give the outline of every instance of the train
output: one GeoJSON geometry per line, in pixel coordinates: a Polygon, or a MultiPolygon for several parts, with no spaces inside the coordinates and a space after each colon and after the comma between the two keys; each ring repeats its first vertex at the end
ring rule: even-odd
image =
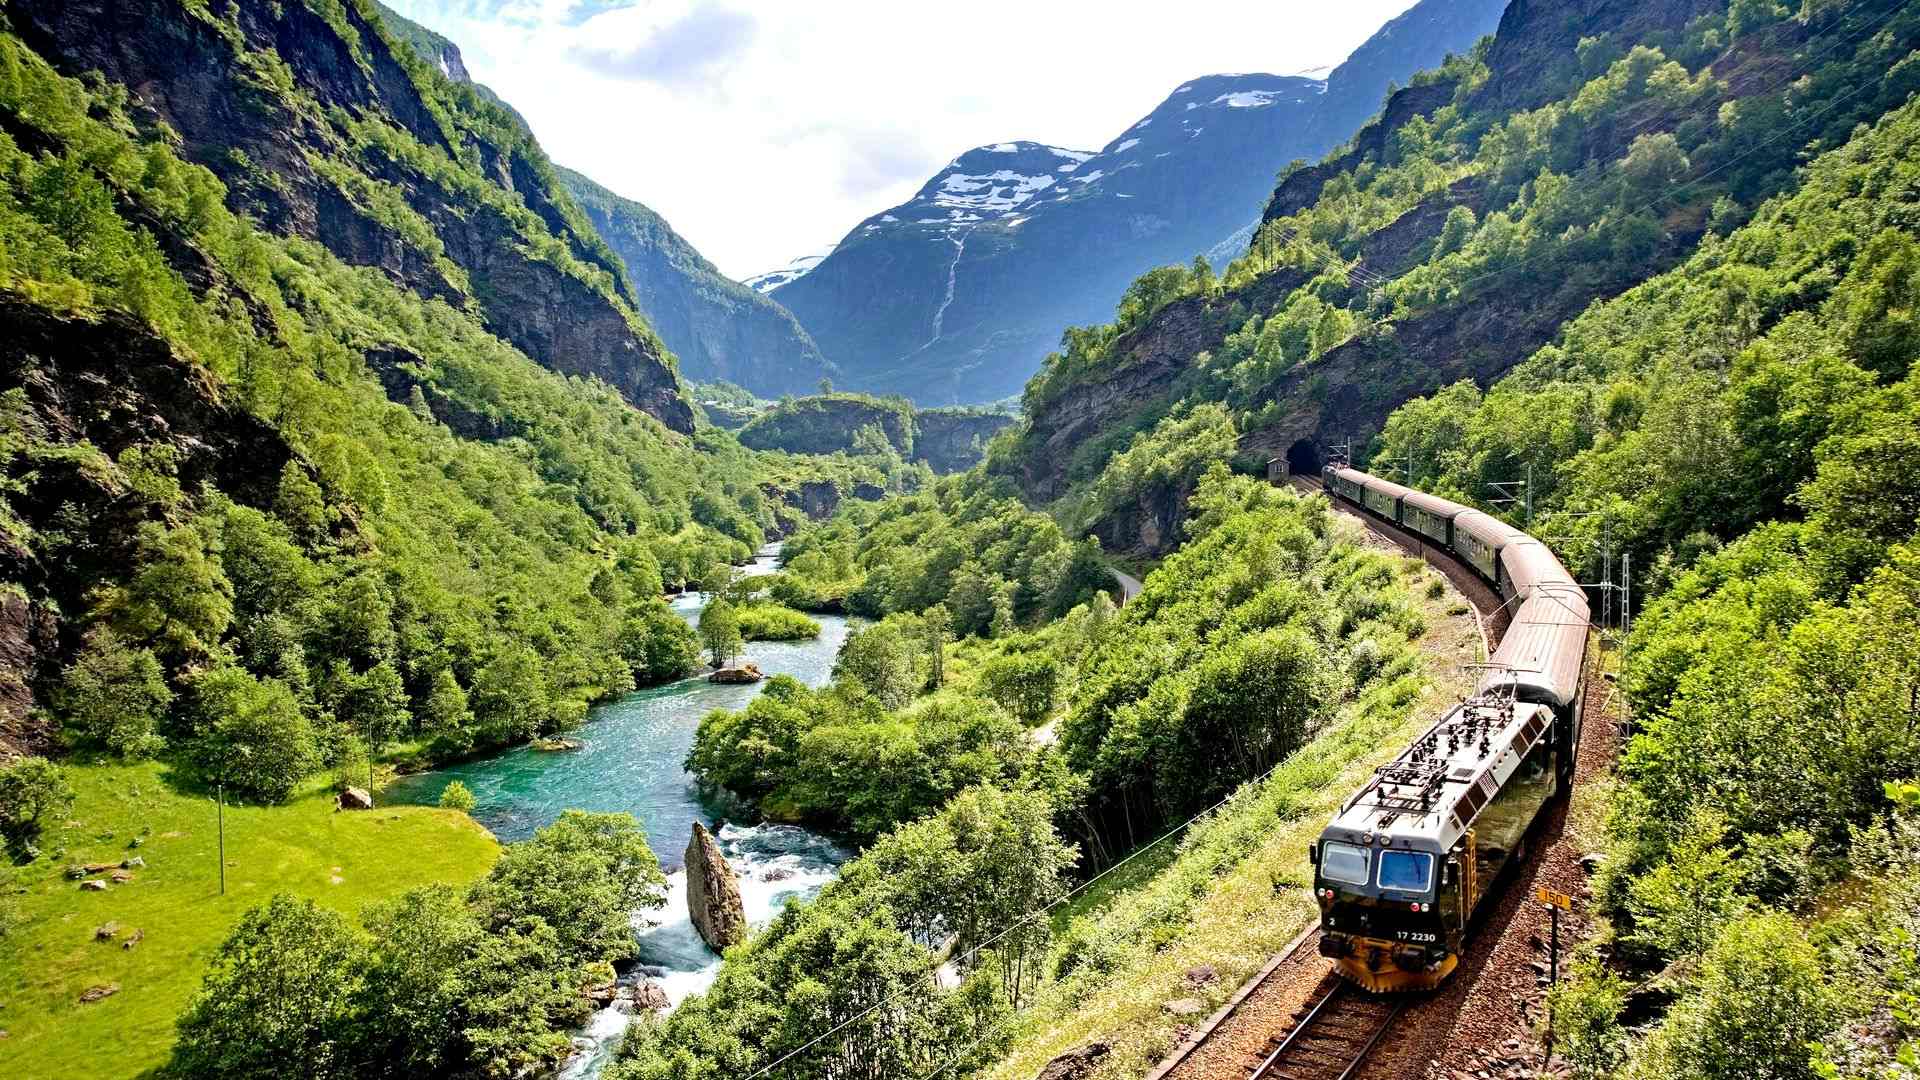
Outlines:
{"type": "Polygon", "coordinates": [[[1372,992],[1386,993],[1436,988],[1457,968],[1473,922],[1508,868],[1524,859],[1532,828],[1547,806],[1570,791],[1582,728],[1582,696],[1590,613],[1586,593],[1546,545],[1489,514],[1346,467],[1329,464],[1321,475],[1328,496],[1416,535],[1455,556],[1488,584],[1511,612],[1507,628],[1470,697],[1451,709],[1348,799],[1309,849],[1322,930],[1319,948],[1342,977],[1372,992]]]}

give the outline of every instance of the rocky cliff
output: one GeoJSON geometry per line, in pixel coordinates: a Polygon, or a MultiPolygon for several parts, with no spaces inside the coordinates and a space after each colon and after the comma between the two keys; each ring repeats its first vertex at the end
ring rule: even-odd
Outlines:
{"type": "Polygon", "coordinates": [[[1010,413],[974,409],[938,408],[917,411],[915,419],[919,432],[913,456],[915,460],[924,460],[937,473],[945,474],[965,471],[983,459],[987,445],[999,432],[1016,423],[1018,418],[1010,413]]]}
{"type": "Polygon", "coordinates": [[[876,398],[861,394],[832,393],[783,401],[749,422],[737,433],[742,444],[754,449],[787,451],[793,453],[824,454],[861,449],[856,443],[856,435],[862,428],[876,428],[895,452],[908,459],[913,458],[917,432],[914,411],[904,400],[876,398]]]}
{"type": "Polygon", "coordinates": [[[298,456],[272,427],[225,401],[211,377],[138,320],[115,311],[95,316],[56,313],[11,290],[0,291],[0,400],[4,400],[6,527],[0,546],[0,580],[12,586],[0,594],[0,744],[41,750],[50,734],[40,728],[30,687],[45,681],[77,633],[65,616],[85,609],[96,590],[121,578],[134,561],[141,524],[164,520],[171,511],[162,490],[130,482],[127,467],[141,461],[166,462],[178,490],[199,491],[204,484],[218,487],[245,504],[270,505],[283,468],[298,456]]]}
{"type": "Polygon", "coordinates": [[[624,269],[559,185],[545,156],[516,117],[462,82],[445,57],[423,59],[390,32],[368,0],[313,6],[269,0],[214,0],[196,7],[162,0],[5,0],[0,9],[21,39],[70,76],[93,72],[129,88],[128,110],[137,124],[171,130],[183,156],[210,169],[227,185],[229,206],[283,234],[315,240],[348,262],[377,268],[408,289],[480,311],[487,328],[553,371],[600,378],[670,427],[690,432],[693,414],[680,395],[669,352],[635,313],[624,269]]]}
{"type": "Polygon", "coordinates": [[[862,221],[822,262],[772,289],[844,371],[843,386],[906,395],[923,405],[999,400],[1017,392],[1067,327],[1107,319],[1128,282],[1153,265],[1186,263],[1204,252],[1219,262],[1239,253],[1279,170],[1293,159],[1320,155],[1349,137],[1358,121],[1377,110],[1385,86],[1468,46],[1493,27],[1504,0],[1422,0],[1323,80],[1277,75],[1216,75],[1192,80],[1098,151],[1069,150],[1016,141],[975,148],[953,160],[910,201],[862,221]]]}
{"type": "Polygon", "coordinates": [[[618,196],[578,172],[558,168],[559,178],[625,266],[639,311],[675,354],[686,377],[699,382],[726,380],[765,398],[812,391],[822,378],[838,374],[794,316],[772,299],[724,276],[652,209],[618,196]]]}
{"type": "Polygon", "coordinates": [[[689,918],[701,938],[717,952],[745,940],[747,928],[742,899],[736,877],[711,833],[697,820],[692,826],[690,839],[685,854],[686,889],[689,918]]]}

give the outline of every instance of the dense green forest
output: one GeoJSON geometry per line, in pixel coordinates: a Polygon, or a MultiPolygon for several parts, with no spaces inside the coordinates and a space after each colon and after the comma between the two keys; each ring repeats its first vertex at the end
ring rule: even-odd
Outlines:
{"type": "Polygon", "coordinates": [[[1420,487],[1485,499],[1490,475],[1531,464],[1536,531],[1648,555],[1640,580],[1653,597],[1633,632],[1624,679],[1638,727],[1624,755],[1598,894],[1611,921],[1612,968],[1589,965],[1586,980],[1565,993],[1573,1051],[1583,1076],[1889,1076],[1909,977],[1885,960],[1911,930],[1914,839],[1907,787],[1920,772],[1915,702],[1920,689],[1920,567],[1913,546],[1920,507],[1920,414],[1914,370],[1920,243],[1913,226],[1920,155],[1920,106],[1909,104],[1808,166],[1796,194],[1775,200],[1677,269],[1583,314],[1556,341],[1484,393],[1465,383],[1398,409],[1382,434],[1379,461],[1412,461],[1420,487]],[[1652,1032],[1625,1033],[1616,1019],[1631,980],[1678,964],[1680,999],[1652,1032]]]}

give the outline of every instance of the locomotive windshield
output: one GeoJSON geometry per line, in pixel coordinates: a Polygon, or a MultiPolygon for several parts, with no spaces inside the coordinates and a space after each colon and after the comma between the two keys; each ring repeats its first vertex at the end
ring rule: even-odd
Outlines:
{"type": "Polygon", "coordinates": [[[1400,891],[1425,893],[1431,884],[1433,856],[1429,853],[1405,851],[1382,851],[1379,867],[1379,888],[1400,891]]]}
{"type": "Polygon", "coordinates": [[[1329,880],[1347,884],[1366,885],[1370,876],[1369,851],[1351,844],[1329,841],[1324,844],[1320,870],[1323,876],[1329,880]]]}

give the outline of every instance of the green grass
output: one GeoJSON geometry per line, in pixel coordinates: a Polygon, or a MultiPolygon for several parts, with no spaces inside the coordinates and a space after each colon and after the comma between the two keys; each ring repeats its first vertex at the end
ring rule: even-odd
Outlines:
{"type": "Polygon", "coordinates": [[[242,913],[280,890],[306,896],[348,914],[414,886],[436,880],[467,882],[486,872],[500,850],[494,838],[464,814],[416,806],[351,813],[334,812],[330,790],[318,779],[284,807],[226,807],[226,895],[220,895],[215,804],[168,786],[165,766],[151,763],[131,766],[72,766],[67,771],[78,796],[71,817],[44,830],[41,859],[16,871],[10,899],[21,921],[0,942],[0,1045],[0,1077],[80,1076],[99,1078],[138,1076],[165,1062],[172,1044],[174,1020],[195,993],[209,959],[242,913]],[[63,873],[69,863],[117,862],[130,856],[145,858],[132,881],[101,892],[83,891],[63,873]],[[118,983],[120,992],[93,1005],[78,1004],[79,995],[93,985],[118,983]],[[112,920],[120,926],[115,942],[95,941],[95,928],[112,920]],[[137,928],[145,938],[131,951],[121,945],[137,928]]]}

